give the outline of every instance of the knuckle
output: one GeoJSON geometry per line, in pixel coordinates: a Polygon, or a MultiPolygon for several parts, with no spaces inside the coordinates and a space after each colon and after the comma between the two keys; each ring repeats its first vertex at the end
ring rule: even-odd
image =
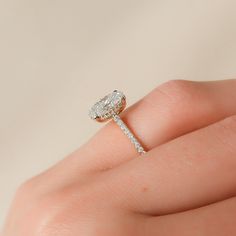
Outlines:
{"type": "Polygon", "coordinates": [[[83,194],[76,193],[76,197],[74,188],[69,187],[61,188],[54,190],[50,191],[52,192],[36,193],[32,194],[35,190],[35,184],[38,180],[33,178],[26,181],[20,185],[16,193],[14,204],[18,209],[21,215],[21,227],[28,233],[32,235],[54,235],[55,232],[66,232],[67,226],[66,228],[67,223],[75,216],[75,213],[73,217],[71,215],[76,209],[76,216],[81,218],[81,209],[83,206],[83,210],[89,207],[86,201],[83,197],[83,194]],[[29,227],[28,222],[31,222],[29,227]]]}
{"type": "Polygon", "coordinates": [[[197,82],[182,80],[171,80],[154,89],[153,93],[151,93],[151,96],[147,97],[149,101],[153,103],[158,103],[155,101],[159,101],[158,104],[160,104],[162,109],[166,109],[171,111],[171,113],[174,111],[180,111],[180,109],[185,110],[185,109],[193,106],[193,103],[198,103],[202,101],[203,99],[205,100],[203,95],[199,91],[199,87],[197,82]]]}
{"type": "Polygon", "coordinates": [[[35,225],[34,229],[38,234],[39,235],[53,235],[57,233],[62,233],[60,234],[66,233],[68,222],[69,217],[68,210],[68,203],[67,200],[69,199],[60,192],[55,192],[45,196],[38,200],[37,205],[36,205],[32,212],[32,215],[37,215],[37,219],[35,221],[35,225]]]}
{"type": "Polygon", "coordinates": [[[152,107],[155,112],[157,109],[159,114],[162,113],[164,117],[176,117],[176,121],[182,120],[186,116],[185,114],[190,111],[190,110],[194,105],[202,103],[203,100],[207,100],[199,92],[198,82],[195,82],[183,80],[171,80],[161,85],[154,89],[152,93],[144,99],[147,104],[152,107]]]}
{"type": "Polygon", "coordinates": [[[186,101],[186,98],[190,98],[195,94],[196,86],[195,87],[196,82],[184,80],[171,80],[167,82],[158,87],[157,89],[163,93],[165,95],[174,102],[176,102],[180,100],[182,101],[186,101]]]}
{"type": "Polygon", "coordinates": [[[94,203],[93,205],[94,198],[92,196],[88,196],[87,192],[83,191],[79,191],[73,186],[66,186],[65,188],[61,188],[53,192],[47,193],[34,200],[30,211],[29,216],[34,216],[33,229],[33,233],[37,235],[58,235],[56,234],[65,235],[71,235],[71,229],[73,232],[73,228],[76,224],[77,231],[75,232],[80,232],[84,226],[83,222],[87,219],[93,223],[93,219],[90,219],[93,212],[94,203]]]}
{"type": "Polygon", "coordinates": [[[69,212],[73,208],[69,205],[72,204],[71,200],[68,195],[68,194],[61,190],[43,194],[42,196],[32,199],[30,203],[31,207],[28,211],[27,215],[24,215],[26,224],[31,218],[31,230],[33,235],[57,235],[57,233],[66,233],[68,229],[67,224],[68,226],[69,220],[67,219],[71,219],[69,212]]]}

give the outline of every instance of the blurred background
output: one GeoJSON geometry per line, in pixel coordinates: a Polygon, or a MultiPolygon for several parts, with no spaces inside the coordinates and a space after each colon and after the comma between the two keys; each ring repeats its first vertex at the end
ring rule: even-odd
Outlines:
{"type": "Polygon", "coordinates": [[[0,0],[0,226],[1,226],[17,186],[23,181],[55,163],[87,141],[101,126],[88,118],[88,109],[97,99],[116,88],[126,92],[129,106],[159,84],[171,79],[206,80],[216,80],[236,77],[236,0],[230,0],[171,0],[65,0],[0,0]]]}

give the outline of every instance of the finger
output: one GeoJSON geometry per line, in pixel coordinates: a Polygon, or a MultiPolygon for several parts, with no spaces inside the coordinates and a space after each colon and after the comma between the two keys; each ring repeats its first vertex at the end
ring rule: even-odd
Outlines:
{"type": "MultiPolygon", "coordinates": [[[[149,150],[176,137],[208,125],[226,117],[231,115],[236,114],[236,107],[235,105],[236,95],[235,91],[236,87],[236,80],[226,80],[228,81],[206,82],[172,81],[164,84],[158,87],[145,97],[122,113],[121,116],[127,125],[135,134],[147,150],[149,150]]],[[[77,168],[81,167],[81,171],[89,169],[92,170],[99,170],[108,169],[118,165],[137,156],[136,150],[126,136],[122,132],[118,126],[112,121],[106,125],[87,143],[67,159],[77,168]],[[73,160],[77,163],[76,165],[73,160]]],[[[78,174],[78,169],[75,170],[78,174]]]]}
{"type": "Polygon", "coordinates": [[[120,193],[118,203],[123,207],[146,214],[155,214],[157,215],[171,213],[199,207],[217,201],[234,196],[236,191],[236,116],[232,116],[221,121],[204,128],[185,135],[160,146],[147,153],[145,158],[137,158],[114,169],[106,173],[104,179],[108,179],[106,184],[114,189],[114,195],[120,193]]]}
{"type": "MultiPolygon", "coordinates": [[[[123,112],[121,116],[127,125],[135,134],[148,151],[155,147],[184,134],[208,125],[225,117],[236,113],[236,107],[234,102],[236,99],[236,80],[224,80],[226,81],[204,82],[178,81],[170,81],[158,87],[152,91],[142,99],[123,112]]],[[[100,130],[85,144],[72,154],[47,171],[43,173],[44,179],[40,178],[39,180],[47,179],[47,185],[49,189],[53,186],[74,182],[78,182],[80,178],[95,172],[112,168],[137,156],[136,150],[128,139],[112,120],[100,130]]]]}
{"type": "Polygon", "coordinates": [[[150,217],[145,220],[145,224],[144,231],[143,235],[154,236],[158,235],[165,236],[176,235],[187,236],[191,235],[192,236],[207,236],[211,235],[218,236],[227,236],[236,235],[236,198],[231,198],[226,200],[209,205],[196,209],[184,212],[158,217],[150,217]]]}

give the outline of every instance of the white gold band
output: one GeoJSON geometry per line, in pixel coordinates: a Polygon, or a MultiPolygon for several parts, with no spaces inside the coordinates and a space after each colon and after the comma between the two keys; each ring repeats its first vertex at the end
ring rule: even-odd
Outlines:
{"type": "Polygon", "coordinates": [[[121,91],[115,90],[113,92],[107,95],[94,104],[89,111],[89,114],[90,118],[99,122],[108,121],[106,120],[112,119],[114,120],[124,133],[130,140],[133,145],[134,145],[136,149],[139,154],[143,154],[146,153],[146,152],[140,143],[122,120],[119,115],[125,108],[126,104],[126,97],[121,91]]]}
{"type": "Polygon", "coordinates": [[[124,133],[130,140],[134,145],[138,153],[142,154],[146,153],[146,152],[142,146],[130,130],[122,120],[119,115],[115,114],[114,116],[113,114],[113,119],[121,129],[124,133]]]}

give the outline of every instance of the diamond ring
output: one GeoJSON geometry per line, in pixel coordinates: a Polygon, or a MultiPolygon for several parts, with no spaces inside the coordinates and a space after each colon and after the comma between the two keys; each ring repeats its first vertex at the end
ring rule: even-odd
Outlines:
{"type": "Polygon", "coordinates": [[[126,104],[126,97],[121,91],[115,90],[113,92],[107,95],[94,104],[89,111],[89,115],[91,119],[101,122],[106,121],[112,118],[130,140],[132,142],[138,153],[143,154],[146,152],[140,143],[135,137],[134,135],[122,120],[119,115],[125,108],[126,104]]]}

